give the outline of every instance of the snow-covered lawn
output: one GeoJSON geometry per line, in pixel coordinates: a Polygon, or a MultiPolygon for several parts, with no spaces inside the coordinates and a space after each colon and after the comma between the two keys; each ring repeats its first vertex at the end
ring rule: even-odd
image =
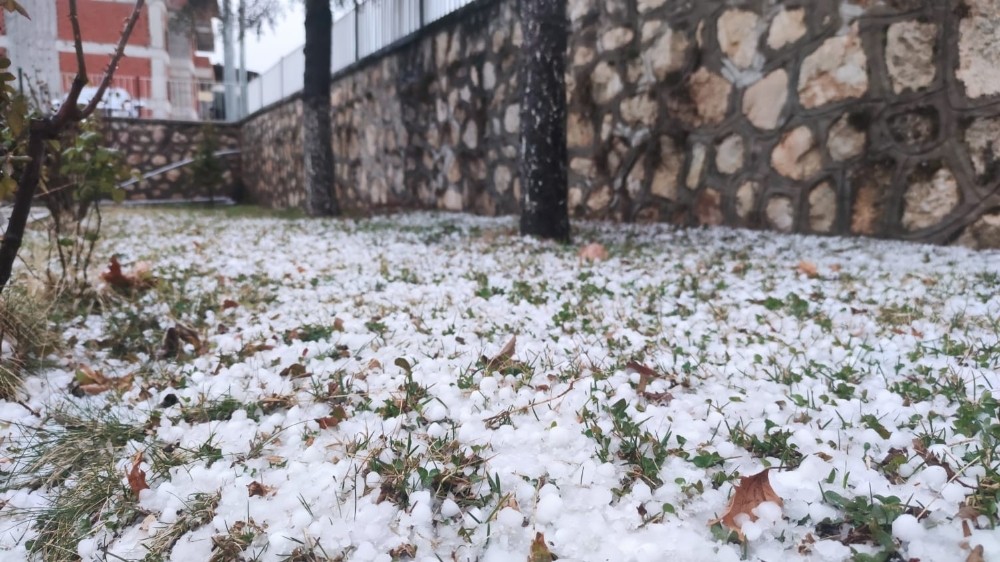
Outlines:
{"type": "Polygon", "coordinates": [[[986,560],[1000,560],[997,505],[1000,500],[1000,422],[995,395],[1000,381],[1000,254],[870,240],[788,236],[761,232],[577,223],[574,248],[516,237],[515,220],[420,214],[353,221],[285,220],[172,210],[115,212],[106,223],[102,262],[116,252],[126,272],[148,260],[156,285],[127,297],[105,288],[103,309],[61,325],[67,344],[46,368],[26,380],[21,403],[0,401],[1,560],[23,560],[33,548],[50,559],[199,561],[204,560],[525,561],[536,538],[533,560],[593,561],[878,560],[960,561],[981,551],[986,560]],[[784,504],[754,502],[754,519],[739,515],[744,541],[714,520],[725,515],[736,484],[768,467],[770,484],[784,504]],[[576,256],[580,244],[604,243],[611,258],[590,264],[576,256]],[[501,351],[516,336],[513,353],[501,351]]]}

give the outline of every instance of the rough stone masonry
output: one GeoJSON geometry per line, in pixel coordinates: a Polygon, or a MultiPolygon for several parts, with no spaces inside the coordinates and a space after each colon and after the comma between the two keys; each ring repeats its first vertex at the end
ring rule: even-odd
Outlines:
{"type": "MultiPolygon", "coordinates": [[[[686,225],[728,225],[806,233],[860,235],[1000,248],[1000,33],[1000,3],[996,0],[749,0],[567,0],[571,29],[567,74],[570,205],[573,215],[629,221],[665,221],[686,225]]],[[[410,39],[335,76],[332,83],[337,193],[348,209],[431,208],[491,214],[517,212],[520,192],[515,163],[519,130],[517,67],[522,39],[514,0],[480,0],[410,39]]],[[[298,100],[291,99],[252,116],[242,127],[243,177],[250,194],[267,205],[294,206],[302,201],[300,164],[287,153],[298,143],[298,100]]]]}

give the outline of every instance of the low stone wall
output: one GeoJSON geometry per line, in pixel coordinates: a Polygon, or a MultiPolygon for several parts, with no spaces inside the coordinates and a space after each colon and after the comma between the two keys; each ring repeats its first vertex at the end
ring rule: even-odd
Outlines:
{"type": "Polygon", "coordinates": [[[296,96],[268,108],[264,111],[251,116],[243,122],[240,131],[244,185],[246,201],[273,208],[300,208],[305,202],[301,122],[303,109],[301,102],[296,96]]]}
{"type": "MultiPolygon", "coordinates": [[[[109,144],[124,153],[127,164],[141,173],[146,173],[170,164],[177,163],[195,156],[207,131],[216,137],[217,150],[240,149],[239,125],[226,123],[215,123],[138,119],[109,118],[104,121],[105,133],[109,144]]],[[[241,169],[240,155],[219,157],[224,168],[223,185],[219,186],[214,194],[209,193],[207,186],[192,174],[190,166],[182,167],[142,181],[129,188],[128,199],[133,200],[185,200],[206,198],[212,195],[219,197],[235,197],[241,189],[241,169]]]]}
{"type": "Polygon", "coordinates": [[[687,224],[729,224],[798,232],[852,234],[946,242],[964,236],[969,243],[1000,245],[1000,202],[994,158],[1000,154],[1000,144],[992,144],[1000,131],[1000,71],[993,62],[1000,33],[1000,6],[989,0],[812,2],[807,6],[792,3],[700,1],[637,0],[634,4],[570,0],[572,26],[570,99],[571,203],[578,213],[626,219],[664,219],[687,224]]]}
{"type": "Polygon", "coordinates": [[[520,34],[512,2],[481,2],[422,34],[419,39],[393,53],[332,81],[335,159],[339,194],[349,207],[376,206],[434,208],[490,214],[516,212],[520,195],[513,180],[519,135],[518,112],[517,62],[520,34]]]}
{"type": "MultiPolygon", "coordinates": [[[[1000,248],[1000,67],[994,63],[1000,41],[1000,7],[991,0],[818,0],[809,3],[748,0],[737,3],[720,0],[567,0],[571,30],[567,76],[571,214],[577,217],[667,221],[687,225],[728,225],[823,234],[850,234],[1000,248]]],[[[337,193],[347,208],[398,207],[462,210],[488,214],[517,212],[520,192],[515,170],[519,131],[517,68],[521,39],[515,0],[480,0],[380,57],[357,65],[332,80],[337,193]]],[[[301,205],[300,111],[292,101],[254,116],[243,127],[244,172],[257,201],[276,206],[301,205]]]]}

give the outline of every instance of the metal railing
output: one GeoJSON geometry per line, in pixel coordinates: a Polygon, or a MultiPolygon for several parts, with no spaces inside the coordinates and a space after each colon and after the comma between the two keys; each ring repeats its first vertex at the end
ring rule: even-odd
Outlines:
{"type": "MultiPolygon", "coordinates": [[[[115,75],[104,97],[105,102],[98,106],[105,114],[115,117],[156,118],[172,118],[210,120],[224,120],[223,101],[221,95],[224,90],[224,84],[205,79],[183,80],[166,80],[162,91],[157,92],[150,77],[141,76],[115,75]]],[[[67,92],[75,77],[75,73],[62,73],[63,92],[67,92]]],[[[96,87],[104,75],[91,75],[88,86],[96,87]]],[[[80,101],[89,102],[89,91],[85,90],[80,101]]],[[[62,103],[59,100],[53,100],[54,104],[62,103]]]]}
{"type": "MultiPolygon", "coordinates": [[[[331,40],[331,73],[336,72],[410,35],[425,26],[469,4],[475,0],[363,0],[334,21],[331,40]]],[[[250,113],[297,93],[302,90],[305,64],[304,47],[299,47],[248,84],[247,108],[250,113]]]]}

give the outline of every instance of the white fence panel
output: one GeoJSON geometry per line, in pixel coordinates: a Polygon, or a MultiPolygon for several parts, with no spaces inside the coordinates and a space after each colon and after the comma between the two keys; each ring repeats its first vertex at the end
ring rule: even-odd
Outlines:
{"type": "Polygon", "coordinates": [[[262,80],[258,77],[248,82],[248,94],[247,98],[248,104],[248,113],[252,113],[263,107],[262,98],[262,80]]]}
{"type": "Polygon", "coordinates": [[[281,62],[261,75],[259,79],[262,84],[262,106],[266,106],[278,101],[283,98],[282,85],[283,81],[282,74],[283,70],[281,62]]]}
{"type": "Polygon", "coordinates": [[[301,90],[304,86],[304,73],[305,65],[304,46],[287,55],[281,62],[283,66],[282,78],[283,82],[282,90],[283,94],[282,97],[286,97],[301,90]]]}
{"type": "Polygon", "coordinates": [[[423,23],[425,25],[443,17],[474,1],[475,0],[425,0],[423,7],[424,14],[423,23]]]}
{"type": "Polygon", "coordinates": [[[356,26],[357,16],[355,11],[352,10],[334,22],[331,40],[331,73],[338,71],[348,66],[357,60],[356,43],[356,26]]]}

